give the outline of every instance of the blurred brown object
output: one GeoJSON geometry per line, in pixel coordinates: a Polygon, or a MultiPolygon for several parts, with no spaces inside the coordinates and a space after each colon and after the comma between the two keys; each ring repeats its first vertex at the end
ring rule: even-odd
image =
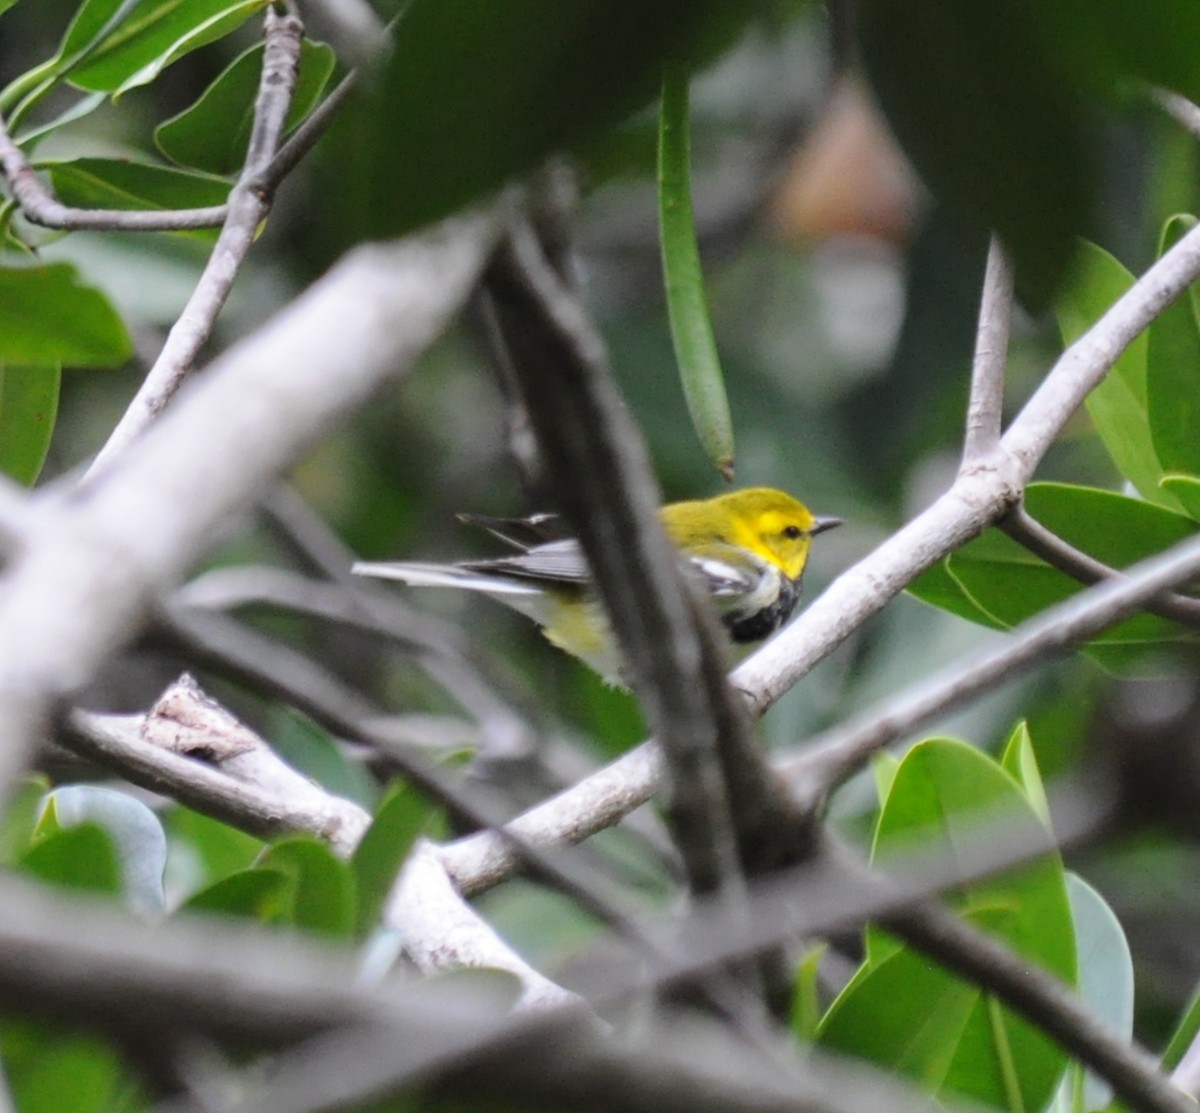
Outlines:
{"type": "Polygon", "coordinates": [[[780,237],[795,245],[846,235],[868,236],[897,244],[907,243],[920,197],[917,180],[886,128],[866,90],[854,76],[842,76],[811,132],[793,157],[767,212],[780,237]]]}

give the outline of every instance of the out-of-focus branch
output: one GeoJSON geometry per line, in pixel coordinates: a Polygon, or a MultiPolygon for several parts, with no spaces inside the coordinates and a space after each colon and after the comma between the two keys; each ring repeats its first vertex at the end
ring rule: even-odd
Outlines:
{"type": "Polygon", "coordinates": [[[532,229],[517,226],[501,263],[491,271],[489,290],[524,393],[530,416],[563,510],[582,541],[613,620],[634,685],[658,734],[670,772],[667,806],[682,853],[689,855],[692,884],[701,893],[733,886],[741,863],[753,869],[768,831],[780,858],[791,848],[778,793],[738,703],[731,698],[711,620],[683,586],[674,557],[655,513],[659,501],[643,447],[612,388],[603,349],[573,293],[542,255],[532,229]]]}
{"type": "Polygon", "coordinates": [[[0,580],[0,733],[6,740],[0,755],[0,785],[9,783],[46,730],[54,703],[88,680],[101,664],[136,635],[153,600],[220,540],[229,521],[250,508],[267,487],[323,434],[357,407],[388,378],[402,375],[440,332],[465,299],[493,246],[501,224],[497,207],[447,222],[401,243],[356,249],[266,327],[221,356],[106,473],[83,493],[44,496],[27,517],[17,550],[0,580]]]}
{"type": "Polygon", "coordinates": [[[260,178],[277,152],[298,77],[303,27],[298,18],[268,9],[265,19],[265,51],[244,169],[229,197],[226,217],[206,266],[185,307],[169,331],[164,347],[120,421],[98,454],[83,481],[91,482],[155,420],[184,383],[211,332],[264,218],[268,217],[274,194],[262,188],[260,178]]]}

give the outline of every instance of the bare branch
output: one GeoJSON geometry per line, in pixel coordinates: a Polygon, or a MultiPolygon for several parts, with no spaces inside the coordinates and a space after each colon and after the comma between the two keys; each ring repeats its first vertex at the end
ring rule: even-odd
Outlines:
{"type": "Polygon", "coordinates": [[[0,168],[23,215],[33,223],[52,229],[89,229],[107,231],[152,231],[191,230],[220,227],[229,210],[227,205],[185,210],[161,211],[78,209],[67,206],[60,202],[42,181],[12,137],[4,120],[0,117],[0,168]]]}
{"type": "Polygon", "coordinates": [[[85,475],[83,483],[93,482],[162,412],[188,376],[225,303],[262,222],[270,211],[273,195],[259,187],[258,180],[274,156],[282,134],[298,76],[303,27],[296,17],[278,15],[269,8],[265,18],[266,46],[246,159],[241,177],[230,194],[222,230],[195,289],[168,334],[166,342],[134,398],[85,475]]]}
{"type": "Polygon", "coordinates": [[[998,238],[994,236],[990,241],[977,330],[965,435],[962,468],[969,471],[978,461],[986,460],[996,449],[1000,439],[1007,353],[1013,306],[1013,275],[1011,265],[998,238]]]}
{"type": "Polygon", "coordinates": [[[301,831],[327,841],[343,855],[349,855],[370,823],[370,817],[359,805],[329,794],[282,762],[265,742],[186,680],[171,687],[146,716],[110,716],[75,710],[67,719],[69,747],[135,783],[212,815],[262,838],[301,831]]]}

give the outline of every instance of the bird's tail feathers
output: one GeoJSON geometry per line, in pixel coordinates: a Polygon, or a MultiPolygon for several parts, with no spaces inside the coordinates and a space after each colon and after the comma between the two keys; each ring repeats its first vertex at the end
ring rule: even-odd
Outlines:
{"type": "Polygon", "coordinates": [[[413,562],[356,562],[351,569],[354,574],[395,580],[413,586],[438,586],[477,591],[492,595],[538,595],[540,590],[531,583],[450,565],[413,562]]]}

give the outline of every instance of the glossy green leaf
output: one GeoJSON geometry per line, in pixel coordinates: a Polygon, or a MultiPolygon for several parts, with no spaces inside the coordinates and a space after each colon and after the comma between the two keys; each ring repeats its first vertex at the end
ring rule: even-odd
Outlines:
{"type": "MultiPolygon", "coordinates": [[[[1099,893],[1075,874],[1067,873],[1067,885],[1075,927],[1079,972],[1079,993],[1086,1007],[1114,1033],[1127,1040],[1132,1038],[1134,1009],[1134,973],[1131,954],[1123,931],[1117,918],[1099,893]]],[[[1076,1063],[1062,1082],[1084,1110],[1100,1109],[1113,1098],[1111,1087],[1092,1072],[1086,1072],[1076,1063]]]]}
{"type": "Polygon", "coordinates": [[[429,820],[431,809],[428,803],[402,783],[398,783],[388,791],[376,812],[373,823],[364,835],[351,859],[351,866],[356,880],[358,899],[356,928],[361,935],[370,931],[378,920],[384,904],[404,860],[429,820]]]}
{"type": "Polygon", "coordinates": [[[124,210],[165,210],[215,207],[226,203],[231,187],[229,181],[192,171],[119,159],[82,158],[69,161],[45,163],[57,195],[66,204],[82,208],[106,208],[124,210]]]}
{"type": "MultiPolygon", "coordinates": [[[[1147,364],[1147,403],[1150,429],[1158,458],[1164,471],[1200,475],[1200,377],[1200,328],[1197,323],[1198,291],[1192,287],[1154,319],[1148,333],[1147,364]]],[[[1196,225],[1195,217],[1180,215],[1171,218],[1164,227],[1159,253],[1164,253],[1196,225]]]]}
{"type": "Polygon", "coordinates": [[[905,589],[915,597],[926,603],[978,624],[994,629],[1005,629],[1004,623],[988,612],[966,592],[962,585],[949,571],[949,558],[945,558],[925,571],[905,589]]]}
{"type": "Polygon", "coordinates": [[[1085,231],[1091,200],[1092,180],[1083,143],[1082,109],[1079,94],[1044,38],[1041,7],[1019,2],[1001,5],[949,3],[944,0],[863,0],[859,8],[859,31],[864,63],[882,108],[905,151],[932,190],[978,227],[996,229],[1013,256],[1021,289],[1041,304],[1064,273],[1073,252],[1073,237],[1085,231]]]}
{"type": "Polygon", "coordinates": [[[125,326],[105,297],[98,290],[81,284],[74,268],[65,262],[34,266],[0,267],[0,365],[109,367],[122,365],[132,353],[132,344],[125,326]]]}
{"type": "Polygon", "coordinates": [[[182,906],[183,911],[214,913],[229,916],[250,918],[264,923],[274,923],[286,920],[293,890],[293,879],[289,874],[277,869],[251,868],[233,873],[192,895],[182,906]]]}
{"type": "MultiPolygon", "coordinates": [[[[964,1096],[1001,1109],[1039,1109],[1049,1100],[1066,1063],[1065,1054],[1047,1037],[980,991],[893,939],[873,930],[868,933],[868,960],[831,1007],[820,1027],[819,1042],[840,1051],[858,1055],[918,1079],[935,1094],[964,1096]]],[[[977,837],[980,825],[1001,814],[1008,820],[1042,824],[1015,781],[989,758],[963,743],[939,738],[918,744],[904,757],[879,818],[872,858],[883,865],[891,853],[916,849],[951,854],[977,837]]],[[[1073,984],[1076,974],[1074,930],[1061,863],[1056,854],[1047,856],[1000,876],[958,889],[954,904],[959,913],[1021,954],[1073,984]]]]}
{"type": "MultiPolygon", "coordinates": [[[[215,80],[195,103],[155,129],[155,140],[160,150],[176,163],[217,175],[235,175],[245,161],[261,72],[264,47],[259,45],[243,53],[215,80]]],[[[335,55],[329,46],[303,40],[299,76],[285,128],[290,131],[315,107],[335,66],[335,55]]]]}
{"type": "Polygon", "coordinates": [[[353,933],[356,920],[354,876],[349,865],[335,856],[326,844],[310,838],[298,837],[281,842],[271,847],[260,860],[261,867],[278,871],[290,877],[292,882],[291,903],[289,923],[310,931],[339,937],[347,937],[353,933]]]}
{"type": "MultiPolygon", "coordinates": [[[[266,6],[269,0],[140,0],[117,25],[95,42],[82,62],[69,68],[69,80],[80,88],[117,94],[152,81],[162,69],[192,51],[228,34],[266,6]]],[[[61,50],[62,57],[70,57],[77,40],[85,39],[82,26],[73,39],[74,25],[61,50]]],[[[96,4],[98,9],[111,9],[111,3],[96,4]]]]}
{"type": "Polygon", "coordinates": [[[660,235],[669,321],[684,394],[692,424],[709,459],[727,480],[732,481],[734,472],[734,434],[724,380],[708,308],[693,209],[690,165],[689,74],[684,68],[668,67],[662,86],[658,156],[658,184],[660,235]]]}
{"type": "Polygon", "coordinates": [[[1164,492],[1173,497],[1176,501],[1192,519],[1200,521],[1200,478],[1172,473],[1164,476],[1161,482],[1164,492]]]}
{"type": "Polygon", "coordinates": [[[0,0],[0,15],[1,15],[16,4],[19,0],[0,0]]]}
{"type": "Polygon", "coordinates": [[[549,154],[587,140],[653,100],[659,90],[664,60],[671,58],[697,65],[730,44],[757,6],[741,0],[579,0],[565,4],[531,0],[510,0],[498,5],[487,0],[413,0],[404,7],[384,74],[346,129],[346,160],[366,161],[366,196],[343,191],[346,211],[372,235],[397,235],[442,217],[540,164],[549,154]]]}
{"type": "Polygon", "coordinates": [[[145,803],[124,792],[98,785],[64,785],[47,795],[46,806],[53,808],[56,821],[65,830],[89,823],[98,825],[106,831],[117,854],[121,872],[123,894],[130,906],[140,913],[159,914],[165,909],[163,878],[167,854],[166,836],[158,817],[145,803]]]}
{"type": "Polygon", "coordinates": [[[106,831],[98,825],[89,823],[68,829],[54,830],[37,838],[31,847],[21,856],[20,867],[22,871],[60,886],[118,894],[121,886],[120,866],[117,854],[106,831]]]}
{"type": "MultiPolygon", "coordinates": [[[[1146,398],[1147,334],[1139,332],[1101,383],[1088,396],[1086,404],[1101,439],[1119,472],[1147,499],[1178,510],[1178,504],[1160,485],[1163,474],[1151,435],[1146,398]]],[[[1056,313],[1065,346],[1071,344],[1095,324],[1132,285],[1135,279],[1114,257],[1092,243],[1081,242],[1069,280],[1056,300],[1056,313]]]]}
{"type": "Polygon", "coordinates": [[[40,366],[0,365],[0,472],[21,484],[31,486],[36,480],[45,462],[57,417],[61,371],[57,363],[40,366]]]}
{"type": "MultiPolygon", "coordinates": [[[[977,622],[980,611],[1004,626],[1014,626],[1082,589],[1076,580],[1050,567],[999,531],[992,529],[948,557],[936,577],[918,579],[909,589],[919,598],[977,622]]],[[[1026,504],[1032,516],[1076,548],[1113,567],[1124,568],[1194,535],[1196,523],[1166,508],[1111,492],[1060,484],[1032,484],[1026,492],[1026,504]]],[[[1096,651],[1106,653],[1105,661],[1119,666],[1127,657],[1112,647],[1155,643],[1187,636],[1180,626],[1144,613],[1116,625],[1088,644],[1096,651]]]]}
{"type": "Polygon", "coordinates": [[[1001,757],[1001,766],[1021,788],[1032,808],[1046,825],[1050,823],[1049,803],[1037,764],[1031,737],[1027,723],[1022,720],[1014,729],[1003,750],[1001,757]]]}

